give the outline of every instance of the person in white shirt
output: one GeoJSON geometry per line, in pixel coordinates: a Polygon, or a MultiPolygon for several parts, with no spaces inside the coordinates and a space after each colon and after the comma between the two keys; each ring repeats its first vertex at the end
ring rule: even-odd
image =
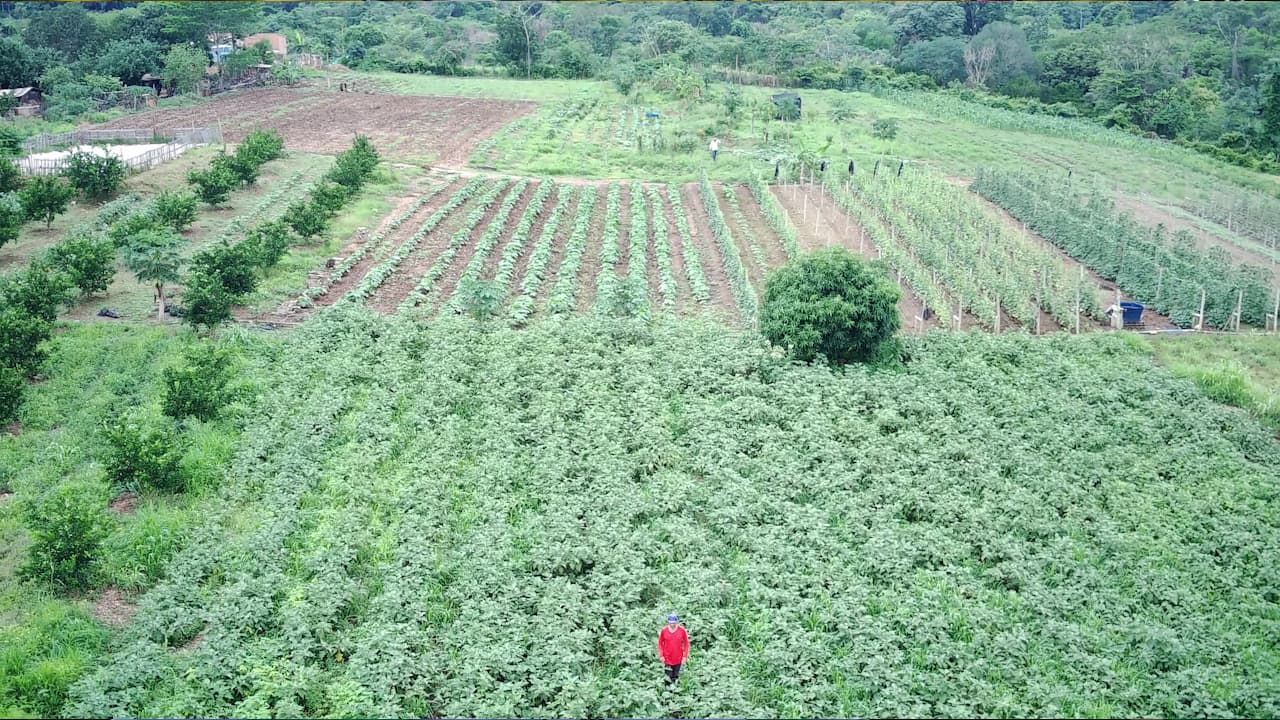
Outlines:
{"type": "Polygon", "coordinates": [[[715,161],[719,150],[720,143],[718,138],[713,138],[710,143],[710,150],[711,156],[713,161],[715,161]]]}

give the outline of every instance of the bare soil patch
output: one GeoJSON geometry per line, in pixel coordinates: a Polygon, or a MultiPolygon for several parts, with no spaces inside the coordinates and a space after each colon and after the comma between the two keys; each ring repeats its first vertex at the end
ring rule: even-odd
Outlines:
{"type": "MultiPolygon", "coordinates": [[[[504,255],[510,248],[516,229],[525,215],[530,211],[533,197],[541,187],[542,181],[531,181],[527,192],[514,209],[507,226],[494,250],[487,257],[483,267],[481,277],[485,279],[493,279],[504,255]]],[[[556,202],[556,195],[554,190],[544,199],[540,212],[531,223],[528,233],[520,249],[520,254],[526,254],[539,236],[556,202]]]]}
{"type": "Polygon", "coordinates": [[[365,134],[382,153],[407,162],[432,162],[445,166],[463,165],[477,144],[513,120],[532,111],[539,104],[531,101],[335,92],[312,88],[255,88],[231,92],[196,106],[159,109],[117,118],[95,128],[154,128],[161,131],[187,127],[223,127],[226,142],[239,142],[253,128],[270,128],[281,132],[288,149],[324,153],[337,153],[349,147],[354,134],[365,134]]]}
{"type": "MultiPolygon", "coordinates": [[[[544,273],[544,277],[535,295],[535,305],[540,308],[544,306],[552,291],[557,281],[568,241],[573,231],[575,220],[583,199],[582,192],[578,191],[562,216],[553,240],[551,252],[544,273]]],[[[526,270],[521,272],[521,277],[527,270],[527,259],[525,260],[526,270]]],[[[595,202],[600,202],[597,194],[595,202]]]]}
{"type": "Polygon", "coordinates": [[[107,588],[93,604],[93,616],[104,624],[114,627],[120,627],[126,625],[132,618],[137,610],[137,606],[128,600],[123,592],[117,588],[107,588]]]}
{"type": "Polygon", "coordinates": [[[770,268],[777,267],[783,264],[787,261],[786,251],[777,235],[765,216],[759,203],[750,189],[743,185],[734,185],[734,190],[739,203],[751,231],[760,243],[768,261],[770,268]]]}
{"type": "Polygon", "coordinates": [[[125,491],[118,496],[109,503],[109,509],[115,513],[125,515],[135,513],[139,503],[139,498],[136,492],[130,491],[125,491]]]}
{"type": "Polygon", "coordinates": [[[707,212],[704,206],[696,183],[688,183],[682,186],[683,206],[689,218],[689,227],[691,238],[694,243],[707,280],[712,307],[724,312],[731,318],[740,319],[740,314],[724,266],[724,260],[710,229],[707,212]]]}
{"type": "Polygon", "coordinates": [[[724,196],[724,185],[717,183],[712,185],[719,209],[726,222],[738,253],[747,275],[748,281],[759,295],[763,292],[765,269],[760,267],[751,248],[750,228],[745,227],[738,222],[738,218],[732,207],[724,196]]]}
{"type": "MultiPolygon", "coordinates": [[[[472,230],[467,240],[452,257],[444,272],[437,280],[432,305],[429,312],[431,316],[441,312],[460,283],[462,274],[475,256],[481,238],[493,223],[507,197],[516,191],[517,185],[513,184],[488,207],[481,220],[472,230]]],[[[513,208],[512,223],[527,205],[535,189],[532,182],[524,187],[513,208]]],[[[491,251],[496,253],[501,251],[501,241],[491,251]]],[[[511,228],[510,222],[504,234],[509,236],[511,228]]]]}
{"type": "Polygon", "coordinates": [[[647,236],[645,245],[646,251],[644,262],[645,275],[647,282],[650,307],[657,308],[662,308],[665,300],[661,290],[661,269],[658,265],[655,241],[666,242],[666,238],[656,238],[656,230],[654,222],[654,215],[648,201],[648,188],[646,187],[639,197],[633,197],[631,202],[639,204],[632,207],[632,212],[640,212],[645,215],[647,236]]]}
{"type": "Polygon", "coordinates": [[[587,234],[586,244],[578,274],[577,308],[581,311],[589,310],[594,302],[598,283],[598,276],[602,268],[602,245],[608,201],[608,185],[598,185],[596,189],[596,203],[587,234]]]}

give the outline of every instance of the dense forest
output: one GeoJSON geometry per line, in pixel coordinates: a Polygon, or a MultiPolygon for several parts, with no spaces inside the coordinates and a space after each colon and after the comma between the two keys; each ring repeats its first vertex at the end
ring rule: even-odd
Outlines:
{"type": "MultiPolygon", "coordinates": [[[[0,4],[0,86],[37,86],[51,98],[53,117],[68,117],[87,110],[94,96],[134,87],[146,72],[189,86],[200,76],[190,45],[207,45],[210,33],[284,32],[293,52],[310,52],[355,69],[444,74],[507,74],[532,77],[609,79],[627,93],[641,80],[674,95],[698,95],[712,78],[820,89],[939,88],[982,103],[1037,113],[1092,118],[1106,125],[1173,139],[1239,164],[1271,170],[1280,143],[1280,6],[1269,3],[1119,2],[1103,3],[1050,2],[774,3],[696,2],[672,3],[542,3],[525,1],[512,3],[166,3],[0,4]]],[[[246,50],[239,62],[258,61],[246,50]]]]}

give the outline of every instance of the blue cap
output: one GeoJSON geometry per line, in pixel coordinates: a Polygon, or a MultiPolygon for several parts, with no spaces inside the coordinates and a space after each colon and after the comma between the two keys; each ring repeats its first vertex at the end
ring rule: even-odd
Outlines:
{"type": "Polygon", "coordinates": [[[667,616],[667,622],[678,622],[679,618],[675,613],[672,613],[667,616]]]}

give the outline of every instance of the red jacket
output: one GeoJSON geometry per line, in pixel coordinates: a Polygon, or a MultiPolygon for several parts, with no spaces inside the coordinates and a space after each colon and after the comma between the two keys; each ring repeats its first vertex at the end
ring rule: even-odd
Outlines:
{"type": "Polygon", "coordinates": [[[690,643],[687,632],[683,626],[678,624],[674,630],[664,625],[659,634],[657,646],[665,664],[670,665],[682,664],[689,654],[690,643]]]}

